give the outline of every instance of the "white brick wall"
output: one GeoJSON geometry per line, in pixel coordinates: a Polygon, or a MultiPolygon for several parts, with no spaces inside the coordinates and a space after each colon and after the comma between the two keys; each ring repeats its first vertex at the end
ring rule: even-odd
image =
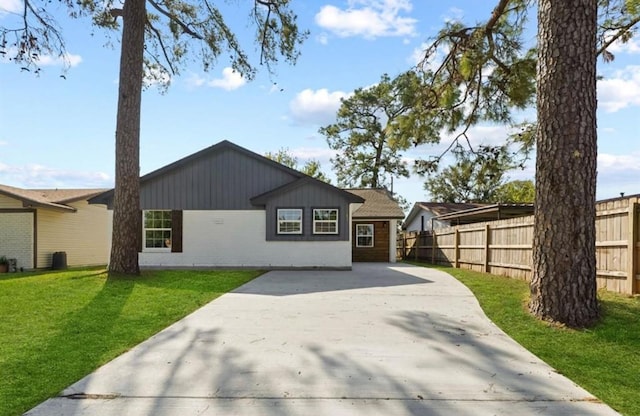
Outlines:
{"type": "Polygon", "coordinates": [[[183,253],[157,252],[140,252],[139,260],[140,266],[172,266],[261,267],[351,267],[351,245],[349,241],[313,242],[298,241],[294,242],[266,241],[265,229],[266,225],[265,211],[257,210],[248,211],[183,211],[183,253]]]}
{"type": "Polygon", "coordinates": [[[27,269],[33,268],[33,250],[34,246],[33,221],[33,213],[28,212],[18,213],[14,213],[0,212],[0,256],[5,256],[8,258],[17,258],[17,268],[23,267],[27,269]]]}

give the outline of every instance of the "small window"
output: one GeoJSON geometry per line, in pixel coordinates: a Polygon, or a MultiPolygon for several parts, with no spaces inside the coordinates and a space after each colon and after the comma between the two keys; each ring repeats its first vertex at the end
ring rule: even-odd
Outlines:
{"type": "Polygon", "coordinates": [[[374,224],[356,224],[356,247],[374,247],[374,224]]]}
{"type": "Polygon", "coordinates": [[[172,232],[171,210],[151,210],[149,211],[144,211],[144,235],[144,248],[148,249],[171,250],[172,232]]]}
{"type": "Polygon", "coordinates": [[[302,209],[278,209],[277,212],[278,219],[277,234],[302,234],[302,209]]]}
{"type": "Polygon", "coordinates": [[[338,209],[314,209],[313,212],[314,217],[313,222],[313,230],[314,234],[338,234],[338,209]]]}

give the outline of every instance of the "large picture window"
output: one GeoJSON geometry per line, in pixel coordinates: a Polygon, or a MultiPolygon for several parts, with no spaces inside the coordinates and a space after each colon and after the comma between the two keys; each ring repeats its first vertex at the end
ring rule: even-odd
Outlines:
{"type": "Polygon", "coordinates": [[[374,247],[374,224],[356,224],[356,247],[374,247]]]}
{"type": "Polygon", "coordinates": [[[144,212],[143,228],[144,244],[144,249],[163,249],[170,250],[171,248],[172,236],[172,216],[170,210],[150,210],[144,212]]]}
{"type": "Polygon", "coordinates": [[[338,234],[338,209],[313,209],[313,234],[338,234]]]}
{"type": "Polygon", "coordinates": [[[277,230],[277,234],[302,234],[302,209],[278,209],[277,212],[278,219],[277,230]]]}

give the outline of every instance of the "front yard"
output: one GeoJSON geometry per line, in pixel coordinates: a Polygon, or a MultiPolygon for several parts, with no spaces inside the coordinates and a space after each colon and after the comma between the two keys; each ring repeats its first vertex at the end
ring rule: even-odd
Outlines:
{"type": "Polygon", "coordinates": [[[217,297],[257,277],[260,271],[148,271],[138,278],[108,279],[104,269],[83,269],[58,272],[6,274],[0,276],[0,415],[18,415],[57,393],[103,364],[217,297]]]}
{"type": "Polygon", "coordinates": [[[621,413],[628,416],[640,416],[640,401],[637,394],[640,389],[640,297],[630,297],[603,291],[599,292],[602,315],[601,322],[589,330],[575,330],[553,326],[536,319],[526,311],[530,285],[523,281],[447,267],[436,267],[457,278],[474,293],[487,316],[512,338],[560,372],[621,413]]]}

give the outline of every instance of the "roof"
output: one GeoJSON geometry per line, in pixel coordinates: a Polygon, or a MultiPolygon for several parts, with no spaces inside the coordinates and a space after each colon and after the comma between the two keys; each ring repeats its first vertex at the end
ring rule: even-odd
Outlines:
{"type": "MultiPolygon", "coordinates": [[[[233,143],[227,140],[224,140],[218,143],[201,150],[151,172],[141,176],[140,181],[141,185],[148,181],[176,170],[197,160],[227,149],[231,149],[241,153],[249,157],[271,165],[296,177],[300,178],[308,176],[303,173],[288,167],[233,143]]],[[[104,204],[113,199],[114,193],[114,189],[105,190],[105,191],[91,200],[90,203],[104,204]]]]}
{"type": "Polygon", "coordinates": [[[403,219],[405,215],[403,210],[386,189],[382,188],[356,188],[352,189],[345,189],[345,191],[364,199],[364,203],[353,214],[353,219],[403,219]]]}
{"type": "Polygon", "coordinates": [[[490,221],[525,216],[534,214],[534,204],[529,203],[527,204],[495,204],[482,206],[466,210],[454,212],[436,216],[436,220],[449,221],[454,225],[490,221]]]}
{"type": "Polygon", "coordinates": [[[342,193],[345,198],[350,202],[355,203],[361,203],[365,201],[356,195],[336,187],[323,181],[322,181],[306,175],[301,178],[252,198],[251,199],[251,203],[255,205],[265,205],[268,200],[279,195],[285,194],[301,186],[308,184],[314,184],[321,187],[328,188],[335,192],[342,193]]]}
{"type": "Polygon", "coordinates": [[[77,209],[65,204],[82,200],[87,200],[99,194],[103,193],[106,189],[25,189],[4,185],[0,185],[0,193],[22,201],[24,207],[43,207],[73,212],[77,209]]]}
{"type": "Polygon", "coordinates": [[[404,228],[409,224],[419,215],[421,211],[427,211],[432,212],[434,216],[438,216],[485,206],[487,204],[475,203],[456,203],[434,202],[416,202],[412,208],[403,225],[404,228]]]}

